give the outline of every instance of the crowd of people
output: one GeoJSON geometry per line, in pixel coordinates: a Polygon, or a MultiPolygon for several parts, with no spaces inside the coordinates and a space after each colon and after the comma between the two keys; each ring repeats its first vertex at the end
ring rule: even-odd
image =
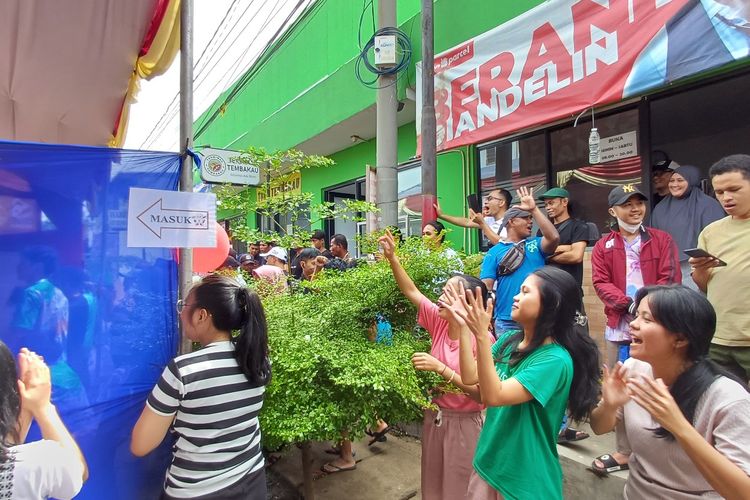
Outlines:
{"type": "MultiPolygon", "coordinates": [[[[745,310],[750,288],[750,155],[731,155],[716,162],[708,172],[715,199],[703,191],[699,168],[667,162],[654,172],[656,195],[662,197],[648,216],[649,197],[633,184],[615,186],[608,195],[608,214],[615,220],[611,232],[593,239],[590,224],[570,216],[570,192],[558,186],[535,197],[532,189],[519,188],[515,206],[508,191],[496,188],[486,197],[483,213],[470,212],[470,218],[452,217],[436,206],[439,217],[454,224],[481,230],[491,246],[483,260],[479,277],[463,274],[458,266],[435,303],[412,280],[400,262],[398,228],[388,228],[380,239],[381,257],[388,263],[398,288],[417,310],[417,321],[432,337],[431,352],[414,352],[411,361],[416,370],[432,371],[459,391],[435,395],[435,408],[424,410],[422,434],[422,499],[563,498],[563,476],[556,444],[588,438],[570,423],[588,421],[594,433],[616,432],[616,449],[593,460],[591,469],[600,474],[629,469],[624,498],[746,498],[750,487],[750,444],[744,436],[750,426],[750,314],[745,310]],[[591,253],[592,282],[606,317],[603,366],[583,306],[583,264],[591,239],[596,240],[591,253]]],[[[171,360],[153,389],[131,434],[131,452],[140,457],[153,451],[171,430],[177,437],[161,498],[267,498],[258,416],[271,375],[265,315],[259,296],[238,280],[218,273],[199,280],[176,307],[186,336],[204,348],[171,360]]],[[[0,344],[0,433],[0,484],[18,498],[73,497],[87,478],[86,461],[50,401],[50,372],[43,358],[25,346],[21,335],[0,344]],[[43,441],[22,444],[32,418],[41,426],[43,441]]],[[[271,284],[278,293],[295,292],[294,281],[314,281],[324,268],[345,269],[355,265],[345,235],[333,235],[328,251],[324,232],[313,233],[310,248],[297,249],[294,256],[271,242],[259,242],[227,264],[271,284]]],[[[356,468],[352,445],[344,433],[333,451],[338,457],[322,467],[327,474],[356,468]]],[[[442,222],[425,222],[422,236],[430,247],[454,257],[445,246],[442,222]]],[[[60,302],[59,294],[46,286],[42,267],[26,294],[48,296],[50,303],[60,302]]],[[[51,323],[37,350],[53,351],[60,339],[59,325],[51,323]]],[[[380,419],[371,442],[383,439],[391,426],[380,419]]],[[[28,311],[16,321],[19,329],[30,316],[40,312],[28,311]]]]}

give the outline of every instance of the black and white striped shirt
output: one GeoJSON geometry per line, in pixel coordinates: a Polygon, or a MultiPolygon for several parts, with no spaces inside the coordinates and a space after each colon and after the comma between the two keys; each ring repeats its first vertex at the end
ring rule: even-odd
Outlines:
{"type": "Polygon", "coordinates": [[[265,465],[261,450],[261,433],[257,416],[263,404],[264,386],[253,387],[241,370],[234,356],[234,344],[229,341],[211,343],[202,350],[177,357],[167,365],[157,385],[148,397],[147,404],[156,414],[175,417],[173,428],[177,435],[172,462],[167,472],[165,490],[168,495],[178,498],[188,498],[213,493],[237,482],[247,474],[261,469],[265,465]]]}

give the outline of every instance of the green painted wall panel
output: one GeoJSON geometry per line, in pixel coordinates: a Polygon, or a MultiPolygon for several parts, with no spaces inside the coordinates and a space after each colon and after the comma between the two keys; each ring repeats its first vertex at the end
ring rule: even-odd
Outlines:
{"type": "MultiPolygon", "coordinates": [[[[374,104],[376,92],[363,86],[355,79],[354,70],[357,53],[357,30],[363,4],[350,0],[323,0],[310,14],[300,21],[290,36],[239,94],[195,141],[200,144],[210,144],[215,147],[245,148],[250,145],[262,146],[272,150],[292,147],[374,104]]],[[[504,22],[538,4],[540,0],[518,0],[514,2],[501,2],[493,0],[438,0],[435,4],[435,50],[440,52],[504,22]]],[[[416,85],[413,63],[421,58],[419,0],[399,0],[397,13],[400,28],[410,35],[413,46],[412,67],[400,86],[402,98],[405,84],[416,85]]],[[[213,107],[196,121],[196,131],[207,117],[224,100],[225,92],[213,107]]],[[[368,38],[372,31],[370,17],[366,15],[363,24],[363,37],[368,38]]]]}

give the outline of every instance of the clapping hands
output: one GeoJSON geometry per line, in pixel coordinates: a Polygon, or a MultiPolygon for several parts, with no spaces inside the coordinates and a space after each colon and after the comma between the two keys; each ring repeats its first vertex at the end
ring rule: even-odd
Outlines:
{"type": "Polygon", "coordinates": [[[35,416],[45,411],[50,404],[51,394],[51,379],[50,370],[42,358],[32,351],[22,348],[18,355],[17,359],[19,376],[18,382],[18,386],[22,409],[30,413],[35,416]]]}
{"type": "Polygon", "coordinates": [[[457,283],[453,282],[446,285],[444,293],[439,302],[445,307],[447,307],[454,321],[462,325],[466,325],[471,332],[477,337],[482,339],[486,338],[492,319],[493,305],[493,301],[490,297],[484,305],[481,290],[478,286],[473,292],[467,293],[462,282],[457,283]]]}

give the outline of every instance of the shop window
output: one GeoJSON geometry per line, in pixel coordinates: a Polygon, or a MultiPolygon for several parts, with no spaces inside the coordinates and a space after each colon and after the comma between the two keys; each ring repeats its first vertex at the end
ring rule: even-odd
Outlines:
{"type": "Polygon", "coordinates": [[[750,102],[747,91],[750,86],[750,74],[744,73],[709,84],[705,84],[676,93],[670,93],[652,100],[650,104],[650,114],[652,150],[664,151],[670,159],[680,164],[693,165],[699,168],[707,179],[710,166],[723,157],[731,154],[747,152],[747,139],[750,135],[750,102]]]}
{"type": "Polygon", "coordinates": [[[295,225],[298,229],[310,231],[310,218],[309,203],[301,207],[301,210],[295,215],[299,216],[295,222],[292,214],[277,214],[273,217],[263,216],[258,215],[258,228],[264,233],[293,234],[295,225]]]}
{"type": "Polygon", "coordinates": [[[404,236],[417,236],[421,235],[422,218],[421,215],[422,205],[421,168],[420,164],[413,164],[399,169],[397,175],[398,199],[398,224],[404,236]]]}
{"type": "MultiPolygon", "coordinates": [[[[508,190],[513,198],[513,203],[519,202],[516,191],[521,186],[533,188],[535,195],[546,190],[546,179],[545,136],[542,132],[534,135],[514,140],[507,141],[480,148],[479,153],[480,181],[480,194],[484,198],[494,189],[502,188],[508,190]]],[[[487,239],[482,236],[481,246],[484,251],[489,245],[487,239]]]]}
{"type": "Polygon", "coordinates": [[[596,117],[595,123],[601,138],[602,162],[594,165],[589,164],[589,149],[588,140],[592,121],[587,117],[579,122],[577,127],[570,126],[550,132],[550,139],[552,171],[552,184],[566,188],[571,193],[570,204],[572,216],[596,223],[600,230],[605,232],[610,222],[607,198],[609,191],[615,186],[625,184],[641,185],[641,159],[639,150],[638,109],[632,109],[600,118],[596,117]]]}

